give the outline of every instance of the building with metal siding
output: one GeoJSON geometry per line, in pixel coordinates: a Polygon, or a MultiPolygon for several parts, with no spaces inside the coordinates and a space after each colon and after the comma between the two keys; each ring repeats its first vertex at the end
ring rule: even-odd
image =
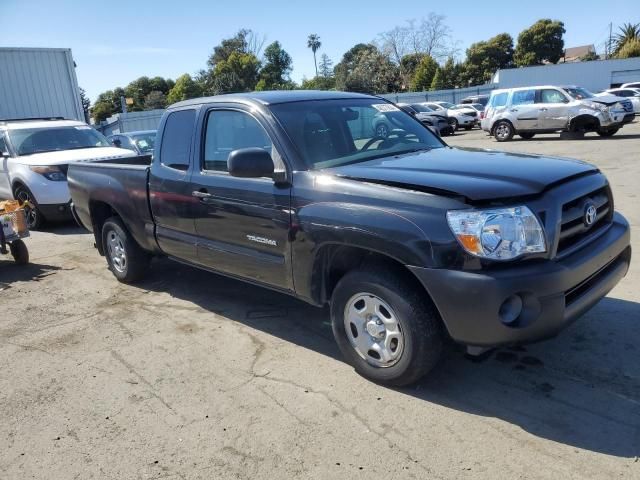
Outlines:
{"type": "Polygon", "coordinates": [[[98,126],[99,125],[93,125],[106,136],[119,133],[124,133],[136,131],[153,130],[157,130],[162,116],[165,110],[163,109],[157,109],[155,110],[141,111],[137,112],[117,113],[98,126]]]}
{"type": "Polygon", "coordinates": [[[499,70],[492,79],[496,88],[506,88],[542,85],[578,85],[595,92],[626,83],[640,80],[640,58],[631,58],[627,59],[616,59],[566,63],[499,70]]]}
{"type": "Polygon", "coordinates": [[[75,66],[70,49],[58,48],[10,48],[0,48],[0,119],[47,117],[60,117],[85,121],[75,70],[75,66]]]}

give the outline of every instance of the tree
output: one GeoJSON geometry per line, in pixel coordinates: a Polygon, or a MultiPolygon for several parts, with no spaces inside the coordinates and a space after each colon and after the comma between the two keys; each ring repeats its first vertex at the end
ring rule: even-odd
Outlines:
{"type": "Polygon", "coordinates": [[[144,101],[144,110],[164,109],[167,105],[167,100],[165,94],[157,90],[153,90],[145,96],[144,101]]]}
{"type": "Polygon", "coordinates": [[[579,61],[590,61],[599,60],[600,57],[597,55],[595,51],[591,50],[589,52],[580,57],[579,61]]]}
{"type": "Polygon", "coordinates": [[[318,70],[316,58],[316,54],[317,50],[321,47],[321,43],[319,35],[315,34],[309,34],[307,42],[307,46],[311,49],[313,53],[316,76],[318,76],[318,70]]]}
{"type": "MultiPolygon", "coordinates": [[[[615,35],[613,40],[614,50],[614,54],[616,57],[626,43],[631,41],[640,39],[640,23],[633,24],[631,23],[626,23],[619,27],[619,32],[615,35]]],[[[622,56],[617,58],[623,58],[622,56]]]]}
{"type": "Polygon", "coordinates": [[[335,90],[335,77],[325,77],[321,75],[310,79],[303,78],[300,88],[307,90],[335,90]]]}
{"type": "Polygon", "coordinates": [[[433,78],[439,68],[437,63],[431,56],[425,56],[420,62],[412,79],[411,88],[412,91],[425,91],[429,89],[433,80],[433,78]]]}
{"type": "Polygon", "coordinates": [[[497,70],[503,68],[508,68],[512,66],[514,53],[512,37],[507,33],[502,33],[485,41],[481,41],[473,44],[466,50],[466,59],[464,65],[465,86],[480,85],[490,81],[497,70]]]}
{"type": "Polygon", "coordinates": [[[410,88],[411,83],[416,70],[418,66],[425,56],[425,54],[421,53],[410,53],[402,57],[399,64],[400,70],[402,77],[403,82],[402,89],[405,90],[410,88]]]}
{"type": "Polygon", "coordinates": [[[264,61],[265,62],[260,72],[260,79],[256,87],[257,90],[265,90],[290,89],[292,85],[289,75],[292,69],[292,60],[290,55],[283,49],[277,40],[265,48],[264,61]]]}
{"type": "Polygon", "coordinates": [[[122,108],[120,98],[126,95],[124,89],[118,87],[112,90],[109,90],[98,95],[96,101],[91,109],[91,114],[95,122],[99,123],[105,120],[111,116],[122,111],[122,108]]]}
{"type": "Polygon", "coordinates": [[[445,22],[446,17],[432,12],[425,18],[421,18],[419,22],[415,20],[409,21],[409,42],[414,53],[423,53],[438,61],[440,61],[450,56],[456,56],[458,49],[452,39],[451,30],[445,22]]]}
{"type": "Polygon", "coordinates": [[[430,86],[430,90],[441,90],[445,88],[444,85],[442,75],[442,71],[439,67],[436,71],[435,75],[434,75],[430,86]]]}
{"type": "Polygon", "coordinates": [[[625,41],[625,43],[617,54],[616,57],[622,59],[627,58],[640,57],[640,39],[639,39],[625,41]]]}
{"type": "Polygon", "coordinates": [[[400,77],[398,68],[389,58],[382,53],[373,44],[357,44],[344,54],[341,62],[334,67],[336,89],[350,91],[368,93],[386,93],[398,91],[400,84],[400,77]]]}
{"type": "Polygon", "coordinates": [[[442,85],[441,89],[452,89],[460,85],[460,72],[462,68],[460,64],[455,64],[453,57],[449,57],[442,68],[439,70],[440,76],[439,80],[442,85]]]}
{"type": "Polygon", "coordinates": [[[326,54],[322,54],[320,61],[320,65],[319,70],[320,76],[324,78],[328,78],[333,77],[333,63],[331,60],[326,54]]]}
{"type": "Polygon", "coordinates": [[[370,52],[378,52],[378,48],[371,44],[358,43],[344,54],[342,59],[334,68],[334,73],[336,81],[336,88],[339,90],[346,90],[347,80],[352,73],[358,57],[363,53],[370,52]]]}
{"type": "Polygon", "coordinates": [[[91,103],[89,99],[86,95],[86,94],[85,90],[81,87],[79,87],[79,94],[82,106],[84,112],[85,122],[89,123],[89,111],[91,103]]]}
{"type": "Polygon", "coordinates": [[[185,73],[177,79],[174,86],[167,94],[167,104],[171,104],[188,99],[200,97],[203,94],[199,84],[195,82],[191,75],[185,73]]]}
{"type": "Polygon", "coordinates": [[[241,29],[232,37],[227,39],[223,39],[220,44],[215,47],[213,52],[209,57],[206,64],[212,71],[220,61],[227,61],[232,53],[246,53],[253,54],[257,59],[265,42],[265,37],[258,34],[249,29],[241,29]]]}
{"type": "Polygon", "coordinates": [[[228,58],[217,63],[213,73],[212,93],[244,92],[254,90],[258,81],[260,62],[252,53],[248,53],[232,52],[228,58]]]}
{"type": "Polygon", "coordinates": [[[514,55],[514,60],[517,66],[521,66],[540,65],[547,62],[556,64],[564,54],[564,44],[563,35],[566,31],[563,22],[549,19],[541,19],[520,33],[514,55]]]}

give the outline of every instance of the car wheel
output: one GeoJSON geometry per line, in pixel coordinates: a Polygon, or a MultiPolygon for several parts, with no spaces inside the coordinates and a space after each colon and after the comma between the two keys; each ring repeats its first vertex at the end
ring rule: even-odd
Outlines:
{"type": "Polygon", "coordinates": [[[111,217],[105,221],[102,230],[102,240],[103,250],[106,257],[109,268],[117,279],[124,283],[131,283],[141,279],[145,275],[149,265],[151,256],[141,248],[126,229],[118,217],[111,217]]]}
{"type": "Polygon", "coordinates": [[[526,132],[524,133],[520,133],[519,136],[523,139],[527,140],[532,139],[535,135],[535,133],[526,132]]]}
{"type": "Polygon", "coordinates": [[[30,230],[37,230],[44,224],[44,218],[38,207],[36,199],[28,188],[23,185],[18,185],[14,191],[14,198],[22,204],[26,204],[24,207],[27,225],[30,230]]]}
{"type": "Polygon", "coordinates": [[[443,344],[442,327],[434,306],[425,298],[426,294],[400,275],[390,274],[388,269],[369,267],[348,272],[336,285],[331,301],[332,330],[337,343],[346,360],[364,377],[381,384],[393,386],[402,386],[415,382],[434,367],[441,355],[443,344]]]}
{"type": "Polygon", "coordinates": [[[472,125],[468,125],[463,128],[467,131],[470,131],[473,127],[472,125]]]}
{"type": "Polygon", "coordinates": [[[604,129],[599,129],[597,133],[602,137],[610,137],[614,135],[620,129],[618,128],[614,128],[606,130],[604,129]]]}
{"type": "Polygon", "coordinates": [[[451,121],[451,125],[454,131],[458,130],[459,126],[458,120],[456,118],[452,118],[451,121]]]}
{"type": "Polygon", "coordinates": [[[494,128],[494,136],[498,142],[502,142],[509,141],[513,138],[514,132],[512,125],[506,121],[499,121],[494,128]]]}
{"type": "Polygon", "coordinates": [[[389,129],[387,125],[383,123],[381,123],[376,126],[375,133],[376,136],[382,138],[387,138],[389,134],[389,129]]]}
{"type": "Polygon", "coordinates": [[[27,264],[29,261],[29,253],[26,244],[22,240],[18,239],[10,243],[10,252],[13,257],[16,264],[21,265],[27,264]]]}

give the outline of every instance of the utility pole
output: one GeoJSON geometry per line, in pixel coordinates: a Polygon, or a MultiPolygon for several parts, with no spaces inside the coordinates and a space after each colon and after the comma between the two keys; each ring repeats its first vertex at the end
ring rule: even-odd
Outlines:
{"type": "Polygon", "coordinates": [[[612,22],[610,22],[609,27],[609,38],[607,48],[607,58],[608,60],[611,56],[612,36],[612,22]]]}

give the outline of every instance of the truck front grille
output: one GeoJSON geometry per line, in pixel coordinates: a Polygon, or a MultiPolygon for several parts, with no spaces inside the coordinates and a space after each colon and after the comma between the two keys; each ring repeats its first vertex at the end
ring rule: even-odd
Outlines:
{"type": "Polygon", "coordinates": [[[564,204],[562,208],[562,212],[558,246],[556,254],[560,256],[567,254],[575,248],[584,243],[588,242],[590,238],[595,236],[604,229],[609,226],[612,220],[613,212],[612,204],[610,194],[608,187],[603,187],[588,194],[572,200],[564,204]],[[592,204],[596,209],[597,214],[595,220],[588,226],[586,219],[587,209],[592,204]]]}
{"type": "Polygon", "coordinates": [[[633,112],[633,106],[630,100],[623,100],[619,102],[622,106],[625,112],[633,112]]]}

